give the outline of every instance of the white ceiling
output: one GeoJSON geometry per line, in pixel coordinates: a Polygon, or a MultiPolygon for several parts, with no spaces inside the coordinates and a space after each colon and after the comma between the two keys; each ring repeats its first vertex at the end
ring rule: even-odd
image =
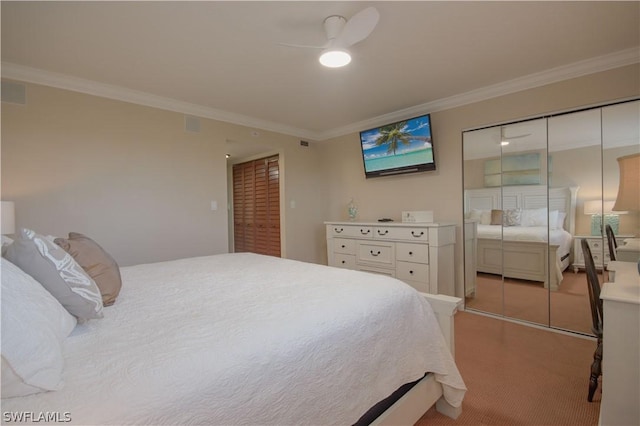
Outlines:
{"type": "Polygon", "coordinates": [[[318,140],[372,127],[394,117],[405,118],[471,100],[574,76],[640,61],[640,2],[417,2],[270,2],[1,2],[2,76],[99,94],[318,140]],[[380,11],[380,21],[370,37],[353,47],[353,63],[342,69],[322,68],[317,61],[318,51],[286,47],[277,43],[322,44],[325,40],[322,22],[327,15],[340,14],[347,18],[371,4],[380,11]]]}

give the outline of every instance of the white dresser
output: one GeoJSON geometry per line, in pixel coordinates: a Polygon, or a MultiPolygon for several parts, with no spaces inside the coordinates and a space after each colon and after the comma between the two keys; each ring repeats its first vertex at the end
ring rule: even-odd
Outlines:
{"type": "Polygon", "coordinates": [[[455,243],[455,224],[431,223],[401,223],[325,222],[326,228],[328,265],[388,275],[400,279],[424,293],[455,295],[454,255],[455,243]]]}
{"type": "MultiPolygon", "coordinates": [[[[605,236],[594,236],[576,235],[574,238],[574,254],[573,269],[576,273],[580,268],[585,269],[584,257],[581,245],[581,239],[587,239],[596,268],[601,269],[607,265],[611,261],[608,249],[607,240],[605,236]]],[[[620,235],[615,237],[621,239],[632,237],[632,235],[620,235]]]]}

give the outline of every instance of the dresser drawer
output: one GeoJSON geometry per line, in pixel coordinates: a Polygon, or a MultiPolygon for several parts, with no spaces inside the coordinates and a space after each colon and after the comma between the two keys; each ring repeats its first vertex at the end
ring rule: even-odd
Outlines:
{"type": "Polygon", "coordinates": [[[382,266],[393,267],[395,264],[395,243],[381,243],[365,241],[357,241],[357,261],[360,262],[382,266]]]}
{"type": "Polygon", "coordinates": [[[396,260],[401,261],[420,263],[429,264],[429,246],[424,244],[396,243],[396,260]]]}
{"type": "Polygon", "coordinates": [[[333,249],[334,253],[338,253],[354,255],[356,254],[356,240],[351,239],[335,238],[333,241],[333,249]]]}
{"type": "Polygon", "coordinates": [[[336,237],[361,237],[371,238],[373,234],[373,227],[368,226],[346,225],[327,225],[327,234],[336,237]]]}
{"type": "Polygon", "coordinates": [[[334,253],[334,260],[335,264],[331,266],[349,269],[356,269],[356,256],[354,255],[343,254],[339,253],[334,253]]]}
{"type": "Polygon", "coordinates": [[[428,234],[427,229],[423,228],[388,227],[376,227],[374,231],[374,238],[378,239],[401,240],[427,242],[428,240],[428,234]]]}
{"type": "Polygon", "coordinates": [[[399,261],[396,265],[396,277],[404,281],[416,281],[424,283],[429,283],[429,266],[425,264],[399,261]]]}

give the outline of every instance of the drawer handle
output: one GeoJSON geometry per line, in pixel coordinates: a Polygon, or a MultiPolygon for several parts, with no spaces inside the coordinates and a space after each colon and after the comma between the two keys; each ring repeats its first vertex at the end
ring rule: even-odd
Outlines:
{"type": "Polygon", "coordinates": [[[343,228],[337,229],[339,228],[334,228],[334,232],[338,233],[342,233],[344,229],[343,228]]]}
{"type": "Polygon", "coordinates": [[[344,260],[342,260],[341,263],[344,264],[347,262],[344,260]]]}
{"type": "Polygon", "coordinates": [[[410,250],[408,254],[411,256],[413,255],[413,252],[411,251],[410,250]]]}
{"type": "Polygon", "coordinates": [[[378,250],[375,254],[373,250],[370,250],[370,254],[375,257],[376,257],[382,253],[379,251],[378,250]]]}
{"type": "Polygon", "coordinates": [[[362,235],[366,235],[370,233],[370,229],[365,230],[361,229],[360,230],[360,231],[362,235]]]}
{"type": "Polygon", "coordinates": [[[411,231],[412,236],[416,237],[417,238],[418,238],[424,235],[424,232],[422,231],[418,234],[415,233],[415,231],[411,231]]]}
{"type": "Polygon", "coordinates": [[[381,236],[384,235],[388,234],[389,231],[388,230],[384,230],[382,233],[380,230],[377,231],[379,236],[380,234],[381,236]]]}
{"type": "Polygon", "coordinates": [[[341,246],[341,248],[345,248],[346,247],[343,243],[341,246]]]}
{"type": "Polygon", "coordinates": [[[411,269],[409,272],[410,275],[413,275],[414,273],[413,269],[412,271],[411,269]]]}

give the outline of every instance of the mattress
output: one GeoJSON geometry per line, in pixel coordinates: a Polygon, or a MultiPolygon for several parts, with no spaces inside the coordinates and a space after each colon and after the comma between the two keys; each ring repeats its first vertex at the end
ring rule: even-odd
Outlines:
{"type": "Polygon", "coordinates": [[[238,253],[186,259],[121,268],[123,286],[117,302],[104,310],[104,318],[79,325],[65,341],[64,389],[58,391],[2,400],[3,412],[56,412],[71,419],[71,424],[271,424],[354,424],[367,410],[403,384],[414,381],[431,371],[442,385],[446,401],[459,407],[466,389],[428,302],[409,286],[393,278],[253,254],[238,253]]]}

